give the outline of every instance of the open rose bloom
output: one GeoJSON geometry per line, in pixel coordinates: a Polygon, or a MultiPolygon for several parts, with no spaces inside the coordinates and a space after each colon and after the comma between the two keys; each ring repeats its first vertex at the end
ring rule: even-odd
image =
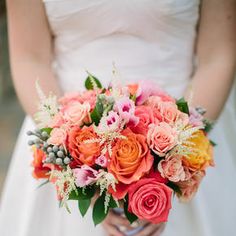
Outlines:
{"type": "Polygon", "coordinates": [[[82,216],[87,212],[92,198],[96,198],[93,208],[93,218],[95,225],[102,222],[111,208],[123,207],[127,218],[131,222],[137,219],[145,220],[155,224],[168,221],[168,216],[172,206],[173,195],[177,196],[182,202],[190,201],[196,194],[202,180],[206,174],[206,169],[210,166],[214,166],[212,143],[207,136],[210,122],[205,119],[198,109],[188,107],[188,103],[183,99],[176,100],[152,82],[145,81],[124,86],[104,88],[96,78],[89,74],[85,84],[87,91],[67,94],[55,103],[45,105],[40,112],[40,124],[46,124],[43,128],[27,133],[38,138],[28,141],[33,147],[33,176],[38,179],[47,179],[55,188],[62,206],[67,206],[67,201],[71,200],[79,202],[78,206],[82,216]]]}

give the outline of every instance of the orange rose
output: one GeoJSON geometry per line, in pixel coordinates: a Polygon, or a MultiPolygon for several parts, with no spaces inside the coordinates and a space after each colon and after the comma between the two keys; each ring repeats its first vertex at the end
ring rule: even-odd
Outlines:
{"type": "Polygon", "coordinates": [[[46,154],[40,149],[37,149],[34,145],[33,147],[33,158],[34,158],[32,163],[33,169],[34,167],[32,174],[35,179],[45,178],[49,178],[49,173],[51,169],[48,167],[44,166],[43,160],[46,158],[46,154]]]}
{"type": "Polygon", "coordinates": [[[214,165],[213,156],[213,148],[209,140],[206,136],[203,131],[199,130],[200,131],[195,132],[193,136],[187,141],[191,143],[192,144],[188,144],[188,147],[192,149],[192,153],[188,155],[187,155],[183,158],[184,162],[184,163],[189,169],[194,171],[199,170],[203,170],[207,167],[211,165],[213,166],[214,165]]]}
{"type": "Polygon", "coordinates": [[[96,158],[101,155],[101,151],[100,144],[97,142],[86,143],[85,141],[98,138],[94,131],[92,126],[88,127],[84,126],[82,129],[78,126],[71,129],[68,135],[68,147],[71,155],[74,159],[77,164],[86,164],[90,166],[94,165],[95,163],[96,158]]]}
{"type": "Polygon", "coordinates": [[[109,172],[113,173],[119,182],[126,184],[130,184],[135,181],[139,180],[143,175],[149,171],[152,166],[153,162],[153,157],[150,153],[146,140],[145,136],[138,134],[133,133],[130,129],[127,129],[122,132],[122,135],[126,136],[126,139],[119,139],[116,143],[112,150],[112,154],[110,162],[108,166],[109,172]]]}

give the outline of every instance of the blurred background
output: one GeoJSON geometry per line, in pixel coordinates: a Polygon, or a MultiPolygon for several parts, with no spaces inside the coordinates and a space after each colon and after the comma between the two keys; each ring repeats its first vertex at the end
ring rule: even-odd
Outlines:
{"type": "Polygon", "coordinates": [[[4,180],[6,176],[7,171],[10,161],[12,153],[20,127],[24,117],[24,114],[16,97],[12,83],[11,79],[9,61],[8,50],[7,29],[6,24],[7,20],[6,17],[5,0],[0,0],[0,199],[4,180]]]}

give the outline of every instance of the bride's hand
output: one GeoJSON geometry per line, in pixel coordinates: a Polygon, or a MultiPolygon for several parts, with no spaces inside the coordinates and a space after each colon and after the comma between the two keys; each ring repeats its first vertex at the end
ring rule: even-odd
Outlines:
{"type": "Polygon", "coordinates": [[[141,220],[141,225],[144,225],[144,228],[138,233],[133,236],[161,236],[161,233],[164,231],[166,223],[165,225],[165,223],[155,224],[143,222],[141,220]]]}
{"type": "Polygon", "coordinates": [[[117,214],[112,211],[111,210],[108,214],[108,215],[104,221],[103,221],[102,225],[104,228],[108,236],[124,236],[124,235],[118,228],[118,226],[123,227],[127,230],[131,229],[130,224],[128,220],[122,216],[117,214]]]}

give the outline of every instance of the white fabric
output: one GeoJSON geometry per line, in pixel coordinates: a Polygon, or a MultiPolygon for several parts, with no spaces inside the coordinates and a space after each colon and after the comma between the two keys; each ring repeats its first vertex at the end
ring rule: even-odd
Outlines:
{"type": "MultiPolygon", "coordinates": [[[[126,81],[141,79],[153,79],[175,96],[180,96],[188,83],[193,71],[194,47],[199,10],[199,0],[46,0],[44,2],[50,25],[55,38],[55,60],[54,67],[61,86],[65,91],[82,90],[87,70],[96,75],[104,85],[108,84],[112,77],[112,63],[114,62],[118,70],[120,79],[126,81]]],[[[26,130],[33,129],[33,124],[30,119],[26,118],[16,146],[2,198],[0,218],[0,232],[2,236],[93,236],[105,236],[100,226],[94,229],[90,214],[83,220],[79,215],[76,204],[71,205],[72,215],[68,214],[64,209],[59,209],[54,189],[49,185],[36,190],[39,183],[32,179],[30,163],[32,159],[27,142],[26,130]]],[[[235,99],[232,94],[218,123],[211,137],[219,144],[215,151],[216,168],[209,169],[196,198],[189,204],[181,204],[175,200],[168,224],[163,236],[212,236],[235,235],[236,200],[236,149],[235,144],[236,132],[234,103],[235,99]]]]}

